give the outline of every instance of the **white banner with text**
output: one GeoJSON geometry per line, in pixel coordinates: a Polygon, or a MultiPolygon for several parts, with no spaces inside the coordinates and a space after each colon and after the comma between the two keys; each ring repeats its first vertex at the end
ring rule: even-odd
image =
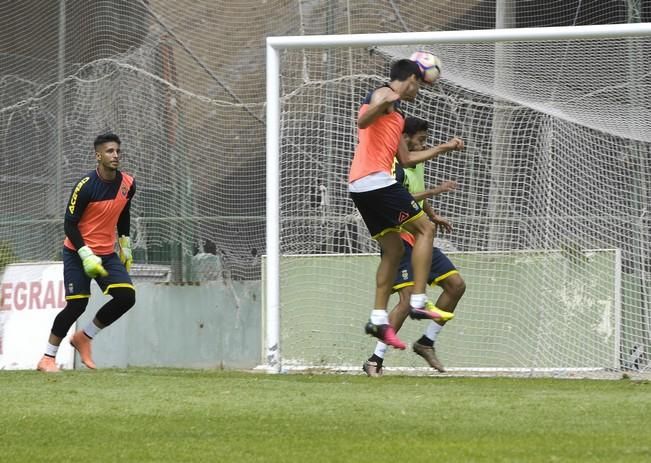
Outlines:
{"type": "MultiPolygon", "coordinates": [[[[66,305],[63,277],[63,262],[12,263],[6,267],[0,281],[0,369],[35,369],[38,362],[44,353],[54,318],[66,305]]],[[[67,340],[68,335],[61,344],[56,360],[58,365],[65,369],[74,369],[74,351],[67,340]]],[[[74,324],[70,330],[69,335],[75,330],[74,324]]]]}

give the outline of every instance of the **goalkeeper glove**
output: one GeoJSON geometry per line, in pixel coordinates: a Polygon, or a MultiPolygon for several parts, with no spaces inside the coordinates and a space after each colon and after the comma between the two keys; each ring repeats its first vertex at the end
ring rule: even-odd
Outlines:
{"type": "Polygon", "coordinates": [[[101,276],[105,277],[108,276],[108,272],[103,267],[101,258],[94,254],[92,250],[87,246],[82,246],[78,251],[79,256],[82,260],[82,262],[86,275],[91,278],[95,278],[101,276]]]}
{"type": "Polygon", "coordinates": [[[124,265],[127,271],[129,273],[133,260],[131,246],[131,242],[130,237],[126,236],[122,236],[118,239],[119,249],[119,256],[121,261],[124,265]]]}

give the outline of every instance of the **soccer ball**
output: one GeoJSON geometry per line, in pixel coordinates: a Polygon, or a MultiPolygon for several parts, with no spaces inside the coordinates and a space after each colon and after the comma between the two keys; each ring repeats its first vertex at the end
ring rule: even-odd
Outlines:
{"type": "Polygon", "coordinates": [[[434,83],[439,78],[442,68],[441,60],[436,56],[428,52],[422,51],[417,51],[410,56],[410,59],[418,64],[423,74],[423,80],[430,84],[434,83]]]}

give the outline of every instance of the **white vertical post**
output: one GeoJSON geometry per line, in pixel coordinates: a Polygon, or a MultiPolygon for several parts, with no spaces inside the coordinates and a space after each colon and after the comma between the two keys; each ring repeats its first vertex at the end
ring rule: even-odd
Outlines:
{"type": "Polygon", "coordinates": [[[265,335],[265,361],[270,372],[280,372],[281,367],[280,358],[280,225],[279,176],[280,114],[280,78],[279,51],[267,43],[266,51],[266,106],[266,230],[266,271],[265,312],[266,316],[265,335]]]}
{"type": "MultiPolygon", "coordinates": [[[[491,154],[489,202],[488,204],[490,223],[487,243],[487,249],[492,251],[504,249],[504,242],[507,236],[507,231],[511,230],[513,226],[510,215],[509,199],[505,193],[505,189],[513,172],[513,162],[510,156],[512,149],[509,137],[511,132],[508,128],[508,123],[511,116],[513,105],[499,95],[507,94],[510,89],[513,78],[511,74],[510,62],[511,58],[508,53],[510,44],[497,42],[494,45],[495,66],[494,71],[494,88],[497,95],[493,100],[492,136],[493,140],[491,154]]],[[[516,25],[516,12],[510,1],[504,0],[496,0],[495,29],[507,29],[516,25]]]]}
{"type": "Polygon", "coordinates": [[[63,82],[65,74],[66,56],[65,44],[66,34],[66,0],[59,0],[58,53],[57,61],[58,63],[57,76],[58,81],[57,100],[57,116],[56,120],[57,134],[56,145],[57,157],[55,177],[55,194],[54,205],[57,210],[63,206],[65,200],[62,193],[63,185],[63,176],[62,172],[63,166],[63,148],[64,126],[64,92],[65,86],[63,82]]]}
{"type": "Polygon", "coordinates": [[[618,370],[621,368],[621,322],[622,300],[622,265],[621,248],[615,248],[615,262],[614,275],[615,279],[614,284],[614,302],[613,306],[614,314],[614,350],[613,369],[618,370]]]}

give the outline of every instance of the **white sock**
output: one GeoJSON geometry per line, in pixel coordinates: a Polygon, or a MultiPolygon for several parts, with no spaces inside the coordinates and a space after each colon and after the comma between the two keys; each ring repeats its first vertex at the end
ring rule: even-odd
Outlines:
{"type": "Polygon", "coordinates": [[[374,355],[375,355],[383,359],[384,359],[387,348],[387,346],[385,343],[378,341],[375,348],[374,355]]]}
{"type": "Polygon", "coordinates": [[[382,310],[380,310],[376,309],[372,310],[370,318],[371,322],[375,325],[383,325],[388,324],[388,314],[386,310],[382,310]]]}
{"type": "Polygon", "coordinates": [[[46,344],[45,355],[55,358],[57,354],[59,347],[58,345],[54,345],[49,343],[46,344]]]}
{"type": "Polygon", "coordinates": [[[434,342],[443,326],[433,321],[431,321],[428,325],[423,335],[434,342]]]}
{"type": "Polygon", "coordinates": [[[427,300],[427,295],[425,294],[412,294],[410,297],[410,303],[411,307],[416,308],[422,308],[424,307],[427,300]]]}
{"type": "Polygon", "coordinates": [[[102,328],[96,326],[93,322],[94,321],[90,321],[87,325],[83,330],[83,331],[88,337],[92,339],[100,332],[102,328]]]}

